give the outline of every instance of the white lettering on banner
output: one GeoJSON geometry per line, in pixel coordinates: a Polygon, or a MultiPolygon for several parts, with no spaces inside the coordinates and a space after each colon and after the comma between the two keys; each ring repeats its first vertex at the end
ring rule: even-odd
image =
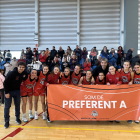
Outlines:
{"type": "Polygon", "coordinates": [[[97,100],[102,99],[103,99],[103,95],[93,95],[95,96],[91,95],[86,95],[85,94],[84,99],[99,99],[97,100]]]}
{"type": "MultiPolygon", "coordinates": [[[[69,100],[63,100],[63,108],[67,108],[65,107],[72,108],[83,108],[85,106],[87,108],[99,108],[101,109],[106,108],[104,109],[109,108],[116,108],[116,105],[117,101],[97,101],[83,100],[77,100],[75,101],[71,100],[67,101],[69,100]]],[[[123,108],[127,108],[125,102],[123,101],[121,101],[120,108],[125,107],[123,108]]]]}
{"type": "Polygon", "coordinates": [[[120,108],[125,107],[123,108],[127,108],[125,102],[123,101],[121,101],[120,108]]]}

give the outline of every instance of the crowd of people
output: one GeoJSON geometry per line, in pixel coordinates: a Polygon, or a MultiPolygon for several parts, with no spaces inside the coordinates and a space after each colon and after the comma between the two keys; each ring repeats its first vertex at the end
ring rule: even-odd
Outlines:
{"type": "MultiPolygon", "coordinates": [[[[12,56],[9,50],[4,52],[3,55],[0,51],[1,64],[0,75],[0,90],[2,101],[2,107],[5,103],[4,112],[5,123],[4,127],[8,129],[10,118],[9,113],[12,101],[12,98],[14,98],[16,120],[17,124],[21,124],[20,115],[20,97],[22,100],[22,119],[24,123],[28,121],[26,113],[26,105],[28,99],[29,105],[29,119],[35,118],[37,121],[38,117],[37,109],[38,111],[38,100],[40,95],[43,113],[43,119],[51,122],[49,115],[48,108],[46,111],[46,106],[47,88],[50,84],[60,84],[83,85],[110,85],[115,84],[117,85],[126,84],[130,85],[135,84],[140,84],[140,54],[134,57],[132,56],[133,48],[129,49],[127,53],[125,54],[121,46],[119,46],[117,52],[112,48],[110,53],[106,46],[102,50],[100,55],[98,57],[98,51],[95,47],[92,49],[88,59],[88,52],[85,46],[82,51],[78,45],[75,47],[77,48],[72,51],[69,45],[66,51],[64,51],[61,46],[58,51],[56,51],[54,45],[51,51],[47,48],[46,51],[44,50],[39,53],[34,47],[33,52],[30,47],[26,48],[26,52],[22,50],[20,59],[18,61],[15,57],[11,60],[12,56]],[[35,115],[32,114],[33,102],[32,97],[34,96],[34,103],[35,115]],[[5,93],[5,98],[3,97],[5,93]],[[47,110],[47,115],[45,114],[47,110]]],[[[132,119],[127,122],[132,124],[132,119]]],[[[139,123],[139,120],[135,120],[135,123],[139,123]]],[[[117,119],[116,122],[120,122],[117,119]]]]}

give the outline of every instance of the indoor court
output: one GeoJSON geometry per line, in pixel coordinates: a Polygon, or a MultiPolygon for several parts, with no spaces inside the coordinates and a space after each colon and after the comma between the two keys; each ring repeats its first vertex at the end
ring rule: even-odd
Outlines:
{"type": "MultiPolygon", "coordinates": [[[[129,124],[125,121],[121,121],[120,123],[112,122],[106,122],[108,121],[102,122],[94,122],[86,121],[88,122],[76,121],[57,121],[50,123],[49,123],[45,120],[42,119],[41,104],[40,100],[39,102],[39,109],[38,114],[40,114],[39,119],[37,120],[31,120],[27,123],[22,123],[21,125],[17,125],[15,122],[14,109],[14,104],[12,104],[11,109],[10,115],[11,115],[10,123],[10,127],[8,129],[4,129],[4,107],[0,107],[0,139],[3,140],[36,140],[34,139],[41,140],[70,140],[125,140],[123,139],[132,140],[140,140],[140,125],[135,123],[129,124]]],[[[27,113],[28,111],[28,106],[27,108],[27,113]]],[[[22,115],[21,113],[21,117],[22,119],[22,115]]],[[[34,110],[33,113],[34,115],[34,110]]],[[[27,115],[28,117],[28,112],[27,115]]]]}

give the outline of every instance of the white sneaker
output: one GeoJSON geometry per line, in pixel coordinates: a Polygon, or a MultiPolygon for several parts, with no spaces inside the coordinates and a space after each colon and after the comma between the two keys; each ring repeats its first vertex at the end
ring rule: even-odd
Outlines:
{"type": "Polygon", "coordinates": [[[138,124],[139,124],[139,121],[137,120],[133,121],[138,124]]]}
{"type": "Polygon", "coordinates": [[[23,122],[28,122],[27,118],[25,117],[27,116],[23,116],[22,118],[23,122]]]}
{"type": "Polygon", "coordinates": [[[35,118],[34,117],[32,113],[29,113],[29,118],[31,119],[35,118]]]}
{"type": "Polygon", "coordinates": [[[47,119],[46,114],[43,114],[43,120],[46,120],[47,119]]]}
{"type": "Polygon", "coordinates": [[[37,120],[38,120],[38,114],[36,112],[35,115],[34,119],[37,120]]]}

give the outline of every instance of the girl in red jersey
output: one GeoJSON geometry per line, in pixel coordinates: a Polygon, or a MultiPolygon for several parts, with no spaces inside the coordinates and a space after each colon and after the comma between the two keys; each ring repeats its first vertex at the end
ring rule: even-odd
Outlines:
{"type": "Polygon", "coordinates": [[[122,84],[127,84],[132,85],[133,84],[134,72],[130,72],[130,63],[127,59],[125,62],[124,60],[123,68],[120,70],[117,71],[121,74],[122,81],[122,84]]]}
{"type": "Polygon", "coordinates": [[[105,85],[105,77],[103,72],[100,72],[98,77],[96,79],[95,84],[98,85],[105,85]]]}
{"type": "MultiPolygon", "coordinates": [[[[135,69],[133,82],[135,84],[140,84],[140,65],[137,61],[134,66],[134,71],[135,69]]],[[[139,123],[139,120],[135,120],[135,123],[139,123]]],[[[129,120],[128,123],[132,123],[132,120],[129,120]]]]}
{"type": "Polygon", "coordinates": [[[61,72],[59,82],[59,84],[65,85],[63,84],[69,84],[70,82],[70,70],[67,66],[64,70],[64,71],[63,75],[61,72]]]}
{"type": "Polygon", "coordinates": [[[33,91],[33,87],[36,81],[35,82],[35,78],[37,75],[37,71],[33,69],[31,72],[31,73],[26,80],[22,82],[20,89],[20,93],[22,98],[22,109],[23,115],[22,119],[24,122],[28,122],[26,115],[26,110],[27,98],[28,96],[29,108],[29,118],[32,119],[34,118],[32,114],[32,99],[33,91]]]}
{"type": "Polygon", "coordinates": [[[47,66],[43,66],[43,72],[41,71],[42,72],[39,71],[37,80],[36,84],[34,88],[34,93],[33,91],[35,98],[35,103],[34,101],[35,109],[35,119],[37,120],[38,119],[38,115],[37,111],[38,103],[39,95],[41,98],[42,107],[43,113],[43,120],[47,119],[46,118],[45,107],[45,101],[46,87],[44,84],[45,80],[46,82],[46,78],[47,76],[49,71],[49,67],[47,66]]]}
{"type": "Polygon", "coordinates": [[[92,71],[88,70],[86,73],[86,76],[81,77],[78,85],[90,85],[95,83],[94,78],[92,76],[92,71]]]}
{"type": "MultiPolygon", "coordinates": [[[[55,65],[57,66],[54,66],[54,68],[52,72],[51,73],[50,75],[49,73],[47,80],[45,81],[45,85],[48,86],[50,85],[48,84],[58,84],[59,82],[60,73],[59,70],[60,72],[59,66],[55,65]]],[[[47,121],[50,122],[51,122],[49,117],[48,106],[47,104],[47,121]]]]}
{"type": "Polygon", "coordinates": [[[115,84],[119,85],[122,84],[122,81],[120,73],[118,73],[113,65],[110,65],[109,68],[109,72],[106,76],[106,84],[108,85],[115,84]]]}

